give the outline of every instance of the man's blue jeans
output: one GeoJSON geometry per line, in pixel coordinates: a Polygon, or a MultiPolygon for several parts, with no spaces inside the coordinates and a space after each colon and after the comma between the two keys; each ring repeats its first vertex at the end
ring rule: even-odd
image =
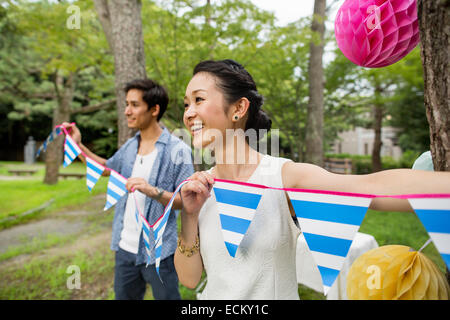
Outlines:
{"type": "Polygon", "coordinates": [[[116,300],[142,300],[145,294],[147,282],[151,286],[154,298],[157,300],[181,300],[178,288],[178,279],[174,265],[174,254],[161,261],[159,271],[161,276],[162,282],[159,278],[154,264],[147,267],[145,264],[135,265],[136,255],[119,248],[115,257],[115,269],[114,288],[116,300]]]}

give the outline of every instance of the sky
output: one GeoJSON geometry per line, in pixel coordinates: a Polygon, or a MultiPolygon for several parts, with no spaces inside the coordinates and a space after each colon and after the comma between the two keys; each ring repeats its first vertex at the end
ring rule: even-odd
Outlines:
{"type": "MultiPolygon", "coordinates": [[[[312,16],[314,7],[314,0],[251,0],[252,3],[261,8],[268,11],[274,12],[277,19],[277,25],[282,26],[299,19],[303,17],[312,16]]],[[[344,0],[336,1],[330,11],[328,19],[326,23],[326,30],[334,32],[334,22],[337,11],[344,2],[344,0]]],[[[324,63],[326,64],[332,60],[334,56],[333,51],[335,47],[331,43],[325,47],[324,58],[324,63]]],[[[331,0],[327,0],[327,5],[331,4],[331,0]]]]}
{"type": "Polygon", "coordinates": [[[285,25],[290,22],[297,20],[302,17],[311,16],[313,12],[314,0],[252,0],[250,1],[259,7],[268,11],[274,12],[276,17],[278,21],[278,25],[285,25]]]}
{"type": "MultiPolygon", "coordinates": [[[[255,5],[265,10],[274,12],[276,17],[278,20],[278,25],[281,26],[299,19],[300,18],[312,15],[314,6],[314,0],[251,0],[255,5]]],[[[339,0],[333,7],[330,14],[329,20],[333,22],[338,8],[343,4],[344,0],[339,0]]],[[[328,0],[327,5],[332,2],[328,0]]]]}

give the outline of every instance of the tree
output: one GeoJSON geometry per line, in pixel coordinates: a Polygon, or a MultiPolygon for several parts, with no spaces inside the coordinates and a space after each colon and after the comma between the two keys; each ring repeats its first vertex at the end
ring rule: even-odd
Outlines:
{"type": "Polygon", "coordinates": [[[323,95],[324,87],[323,64],[322,60],[323,56],[324,48],[325,20],[326,0],[315,0],[313,17],[312,21],[311,30],[317,33],[317,37],[316,41],[311,41],[310,48],[310,54],[308,71],[309,77],[309,97],[306,130],[306,136],[305,140],[306,146],[305,161],[311,163],[323,166],[323,121],[324,99],[323,95]]]}
{"type": "Polygon", "coordinates": [[[47,95],[39,90],[39,79],[37,66],[42,63],[36,53],[29,49],[29,41],[24,37],[18,20],[16,11],[11,9],[7,6],[0,5],[0,138],[1,160],[16,160],[15,158],[18,150],[23,150],[23,146],[28,136],[32,135],[35,138],[41,134],[44,135],[49,133],[44,130],[46,122],[50,128],[50,120],[45,117],[32,117],[31,103],[43,100],[41,99],[47,95]],[[34,127],[39,130],[31,130],[30,127],[34,127]]]}
{"type": "MultiPolygon", "coordinates": [[[[80,83],[79,78],[88,70],[98,68],[109,60],[105,57],[104,42],[98,35],[99,26],[97,20],[92,18],[90,5],[86,2],[62,3],[52,3],[45,1],[38,3],[23,1],[19,1],[17,5],[11,4],[8,9],[18,22],[17,23],[23,35],[27,50],[33,52],[36,63],[34,73],[39,80],[36,88],[23,87],[23,83],[19,82],[13,88],[18,96],[26,101],[15,106],[15,111],[8,115],[13,119],[35,113],[44,113],[51,114],[52,126],[58,125],[65,121],[70,121],[72,111],[79,105],[74,102],[77,87],[80,83]],[[73,28],[68,22],[70,18],[70,6],[77,8],[75,15],[79,23],[73,28]],[[39,101],[31,99],[40,97],[39,101]]],[[[57,183],[59,168],[62,162],[62,154],[63,136],[59,136],[53,143],[49,144],[46,153],[46,171],[43,183],[52,184],[57,183]]]]}
{"type": "MultiPolygon", "coordinates": [[[[371,122],[370,124],[374,131],[374,141],[372,151],[372,172],[382,171],[381,151],[382,145],[382,128],[386,117],[389,113],[390,109],[399,99],[399,94],[404,87],[408,80],[409,75],[416,70],[415,66],[409,63],[410,61],[405,58],[400,61],[392,65],[385,67],[372,69],[368,68],[360,69],[359,77],[360,81],[364,83],[363,90],[368,92],[366,100],[367,107],[371,108],[371,122]]],[[[403,106],[406,108],[409,106],[403,106]]]]}
{"type": "Polygon", "coordinates": [[[128,128],[126,119],[124,114],[126,98],[124,88],[126,83],[138,78],[146,78],[145,54],[142,33],[141,4],[141,0],[131,0],[127,1],[119,0],[94,0],[95,7],[109,45],[114,57],[115,73],[115,85],[117,112],[118,117],[117,121],[118,131],[118,148],[132,136],[133,132],[128,128]]]}
{"type": "Polygon", "coordinates": [[[382,68],[362,68],[351,63],[342,53],[338,52],[333,62],[328,66],[327,71],[326,100],[331,101],[331,106],[327,106],[327,113],[333,109],[341,112],[344,118],[332,117],[331,119],[342,124],[349,124],[366,127],[371,127],[374,131],[374,142],[372,150],[372,168],[373,172],[382,170],[381,154],[382,142],[381,138],[382,128],[387,121],[392,125],[401,129],[400,134],[402,150],[424,151],[420,147],[423,143],[423,115],[419,109],[424,106],[421,97],[423,84],[420,60],[416,48],[411,53],[395,64],[382,68]],[[349,112],[349,106],[356,107],[356,112],[349,112]]]}
{"type": "Polygon", "coordinates": [[[155,2],[162,8],[147,2],[142,11],[144,19],[154,23],[144,24],[144,41],[146,53],[148,74],[166,86],[169,94],[169,106],[162,121],[171,129],[178,128],[183,115],[183,97],[185,93],[185,88],[192,75],[192,71],[195,65],[202,60],[232,58],[247,66],[251,65],[256,55],[262,52],[258,46],[262,41],[261,34],[270,30],[274,17],[270,14],[259,9],[248,1],[236,0],[230,1],[163,0],[155,2]]]}
{"type": "Polygon", "coordinates": [[[259,90],[265,98],[263,109],[270,115],[273,129],[280,129],[280,149],[287,152],[283,155],[298,161],[303,161],[305,149],[304,143],[308,89],[308,80],[306,71],[308,67],[309,45],[311,36],[309,19],[302,19],[283,27],[272,28],[268,39],[262,46],[258,55],[252,59],[252,73],[257,83],[259,90]]]}
{"type": "Polygon", "coordinates": [[[388,111],[391,118],[388,122],[389,125],[400,129],[397,136],[398,140],[398,144],[402,150],[408,150],[412,151],[416,154],[420,154],[430,149],[430,128],[427,120],[426,111],[424,105],[424,92],[423,69],[420,54],[420,48],[418,46],[398,63],[405,67],[395,72],[400,74],[402,79],[395,91],[395,95],[388,107],[388,111]]]}
{"type": "Polygon", "coordinates": [[[324,118],[325,124],[324,129],[325,151],[328,151],[334,143],[339,132],[349,130],[355,127],[368,127],[368,120],[362,115],[367,114],[367,103],[369,100],[364,94],[365,90],[363,81],[361,81],[361,72],[360,68],[343,55],[337,45],[333,36],[334,47],[335,47],[333,60],[329,62],[324,71],[326,80],[325,87],[325,106],[324,118]]]}
{"type": "Polygon", "coordinates": [[[433,159],[434,168],[438,171],[450,171],[450,110],[449,106],[450,96],[450,82],[449,59],[450,39],[448,30],[450,21],[450,5],[448,0],[438,0],[434,1],[424,0],[418,0],[418,13],[419,27],[421,42],[421,55],[424,73],[424,85],[425,89],[424,96],[427,117],[430,127],[430,147],[433,159]]]}

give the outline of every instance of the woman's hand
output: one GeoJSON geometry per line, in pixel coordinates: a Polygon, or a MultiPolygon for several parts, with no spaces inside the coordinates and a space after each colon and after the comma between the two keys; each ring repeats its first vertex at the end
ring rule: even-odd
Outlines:
{"type": "Polygon", "coordinates": [[[181,195],[184,213],[185,212],[190,215],[197,215],[205,202],[210,195],[210,192],[214,183],[214,176],[206,171],[201,171],[193,174],[189,179],[190,181],[184,185],[181,189],[181,195]]]}
{"type": "MultiPolygon", "coordinates": [[[[204,171],[194,173],[189,179],[190,181],[183,185],[180,192],[181,196],[183,209],[181,215],[181,230],[179,236],[179,241],[184,245],[191,248],[198,239],[199,228],[198,225],[198,215],[203,205],[209,196],[212,187],[214,183],[214,176],[204,171]]],[[[202,277],[203,265],[200,252],[189,257],[185,256],[180,250],[176,250],[174,258],[174,263],[180,283],[192,289],[196,287],[202,277]]]]}
{"type": "Polygon", "coordinates": [[[143,178],[137,177],[132,177],[127,180],[126,187],[129,193],[130,192],[135,192],[133,191],[137,190],[149,197],[153,197],[157,195],[157,192],[155,188],[146,182],[143,178]]]}
{"type": "Polygon", "coordinates": [[[80,131],[75,124],[72,124],[67,122],[63,122],[62,125],[68,132],[69,134],[72,138],[77,144],[81,144],[81,133],[80,131]]]}

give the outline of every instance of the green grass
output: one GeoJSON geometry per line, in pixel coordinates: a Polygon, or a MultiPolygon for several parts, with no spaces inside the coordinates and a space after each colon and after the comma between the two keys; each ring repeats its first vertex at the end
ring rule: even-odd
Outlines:
{"type": "Polygon", "coordinates": [[[0,299],[26,300],[31,299],[75,299],[82,291],[87,292],[89,299],[94,299],[98,298],[105,299],[112,296],[110,290],[112,290],[114,262],[113,253],[106,247],[101,247],[94,253],[88,253],[81,251],[76,252],[70,255],[51,257],[47,259],[38,259],[25,264],[11,272],[6,272],[0,275],[0,299]],[[73,289],[68,289],[67,284],[68,278],[74,273],[68,273],[68,268],[73,265],[78,266],[80,270],[80,274],[81,290],[73,289]],[[95,286],[101,278],[107,286],[95,286]]]}
{"type": "Polygon", "coordinates": [[[0,254],[0,262],[6,260],[13,258],[22,254],[30,254],[35,252],[39,252],[45,249],[57,246],[61,246],[75,240],[74,239],[73,236],[64,236],[53,234],[48,234],[43,237],[36,237],[29,241],[25,241],[20,245],[13,246],[3,253],[0,254]]]}
{"type": "MultiPolygon", "coordinates": [[[[108,179],[105,177],[101,177],[94,188],[91,193],[86,187],[86,179],[59,179],[58,183],[54,185],[47,185],[42,182],[42,179],[36,180],[24,180],[0,181],[0,202],[2,205],[0,208],[0,221],[8,217],[16,217],[27,211],[38,207],[50,200],[54,198],[54,202],[43,211],[47,213],[53,212],[67,206],[75,205],[86,202],[93,196],[102,193],[106,193],[108,179]]],[[[70,167],[62,168],[60,172],[85,172],[85,165],[81,163],[73,163],[70,167]]],[[[12,220],[0,222],[0,230],[16,224],[24,222],[24,219],[12,220]]],[[[26,217],[26,220],[40,216],[43,212],[37,212],[30,217],[26,217]]]]}

